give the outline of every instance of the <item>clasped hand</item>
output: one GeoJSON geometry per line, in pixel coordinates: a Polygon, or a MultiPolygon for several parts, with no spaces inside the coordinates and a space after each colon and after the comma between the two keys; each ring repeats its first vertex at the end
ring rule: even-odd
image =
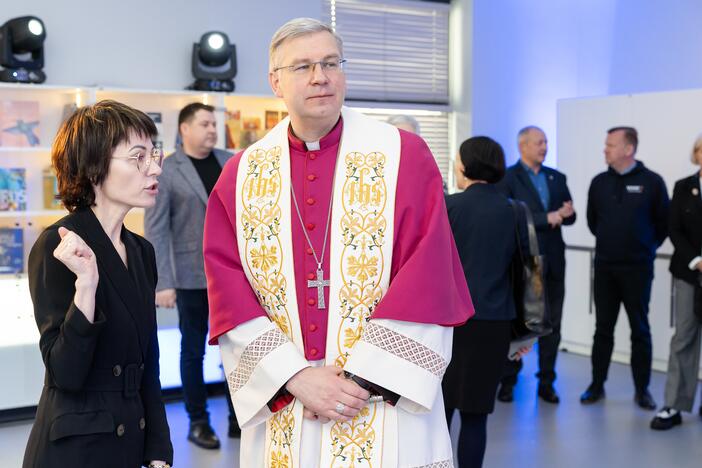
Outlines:
{"type": "Polygon", "coordinates": [[[333,366],[309,367],[300,371],[290,379],[286,385],[286,389],[304,405],[304,417],[325,423],[331,420],[342,422],[352,419],[368,404],[370,393],[351,380],[347,379],[343,376],[343,369],[333,366]]]}

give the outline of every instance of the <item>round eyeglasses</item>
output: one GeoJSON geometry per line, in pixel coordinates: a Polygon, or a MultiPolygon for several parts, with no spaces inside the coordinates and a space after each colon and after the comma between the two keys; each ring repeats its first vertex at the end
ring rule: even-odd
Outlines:
{"type": "Polygon", "coordinates": [[[138,153],[122,157],[111,157],[114,159],[136,160],[136,165],[139,171],[146,174],[152,162],[161,167],[163,159],[163,151],[161,142],[156,142],[153,147],[150,154],[146,153],[145,149],[140,149],[138,153]]]}

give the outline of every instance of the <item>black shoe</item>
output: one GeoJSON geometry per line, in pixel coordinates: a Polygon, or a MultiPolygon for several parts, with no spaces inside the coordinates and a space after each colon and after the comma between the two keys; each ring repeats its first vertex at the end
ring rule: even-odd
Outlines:
{"type": "Polygon", "coordinates": [[[210,424],[206,422],[200,423],[191,423],[187,439],[200,447],[206,449],[216,449],[220,448],[220,441],[210,424]]]}
{"type": "Polygon", "coordinates": [[[228,437],[231,438],[240,438],[241,434],[241,430],[237,422],[235,421],[231,421],[233,422],[229,422],[228,433],[228,437]]]}
{"type": "Polygon", "coordinates": [[[553,404],[558,404],[560,401],[559,397],[552,384],[544,384],[543,385],[539,385],[537,394],[540,398],[546,402],[553,404]]]}
{"type": "Polygon", "coordinates": [[[652,396],[648,390],[644,390],[642,391],[637,391],[634,398],[635,401],[638,406],[644,409],[651,410],[656,410],[656,404],[652,396]]]}
{"type": "Polygon", "coordinates": [[[499,389],[497,395],[497,399],[502,402],[511,402],[514,400],[513,391],[513,385],[502,384],[499,389]]]}
{"type": "Polygon", "coordinates": [[[581,404],[587,405],[596,403],[596,402],[605,397],[605,392],[603,387],[598,387],[593,384],[591,384],[584,393],[581,394],[580,399],[581,404]]]}
{"type": "Polygon", "coordinates": [[[682,422],[681,413],[677,410],[669,407],[665,407],[660,411],[659,411],[653,419],[650,424],[651,429],[658,430],[668,430],[677,425],[680,425],[682,422]]]}

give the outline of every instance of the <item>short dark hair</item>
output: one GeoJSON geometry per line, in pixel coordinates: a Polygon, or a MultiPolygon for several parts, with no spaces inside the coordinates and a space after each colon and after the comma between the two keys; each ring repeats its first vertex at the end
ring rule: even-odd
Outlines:
{"type": "Polygon", "coordinates": [[[459,152],[462,163],[464,167],[464,175],[471,180],[481,180],[493,184],[499,182],[503,177],[505,173],[505,159],[504,152],[500,144],[488,137],[484,136],[478,136],[467,139],[460,146],[459,152]]]}
{"type": "Polygon", "coordinates": [[[209,112],[214,112],[214,107],[210,105],[205,104],[198,102],[193,102],[183,107],[179,113],[178,120],[178,126],[179,130],[182,123],[191,121],[194,116],[197,112],[201,110],[205,110],[209,112]]]}
{"type": "Polygon", "coordinates": [[[113,151],[119,144],[128,140],[133,133],[141,137],[155,138],[157,130],[153,121],[143,112],[116,101],[104,100],[95,104],[79,108],[62,124],[53,143],[51,154],[52,163],[57,175],[59,198],[71,213],[77,209],[93,206],[95,201],[94,185],[100,185],[107,176],[113,151]]]}
{"type": "Polygon", "coordinates": [[[610,134],[617,131],[624,131],[624,138],[627,143],[632,145],[634,149],[634,153],[636,153],[638,144],[638,133],[636,129],[632,127],[626,126],[619,126],[608,129],[607,133],[610,134]]]}

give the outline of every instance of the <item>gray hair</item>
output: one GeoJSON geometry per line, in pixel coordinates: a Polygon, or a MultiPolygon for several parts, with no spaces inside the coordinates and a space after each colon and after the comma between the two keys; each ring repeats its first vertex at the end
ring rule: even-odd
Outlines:
{"type": "Polygon", "coordinates": [[[531,131],[539,131],[544,134],[546,134],[545,133],[540,127],[532,125],[530,125],[525,127],[520,130],[519,131],[517,135],[517,140],[518,144],[521,144],[528,136],[531,131]]]}
{"type": "Polygon", "coordinates": [[[408,124],[414,128],[414,133],[419,134],[420,132],[420,125],[416,118],[410,115],[402,114],[392,115],[387,119],[387,123],[392,124],[390,125],[396,126],[399,124],[408,124]]]}
{"type": "Polygon", "coordinates": [[[699,150],[702,145],[702,134],[700,134],[696,139],[693,146],[691,154],[691,162],[694,164],[699,164],[695,154],[697,150],[699,150]]]}
{"type": "Polygon", "coordinates": [[[279,28],[272,37],[269,49],[269,71],[273,71],[275,67],[274,60],[276,54],[281,45],[288,40],[302,36],[319,32],[327,32],[331,34],[336,41],[340,53],[343,57],[343,42],[340,36],[336,33],[332,27],[316,19],[303,17],[294,19],[289,21],[279,28]]]}

